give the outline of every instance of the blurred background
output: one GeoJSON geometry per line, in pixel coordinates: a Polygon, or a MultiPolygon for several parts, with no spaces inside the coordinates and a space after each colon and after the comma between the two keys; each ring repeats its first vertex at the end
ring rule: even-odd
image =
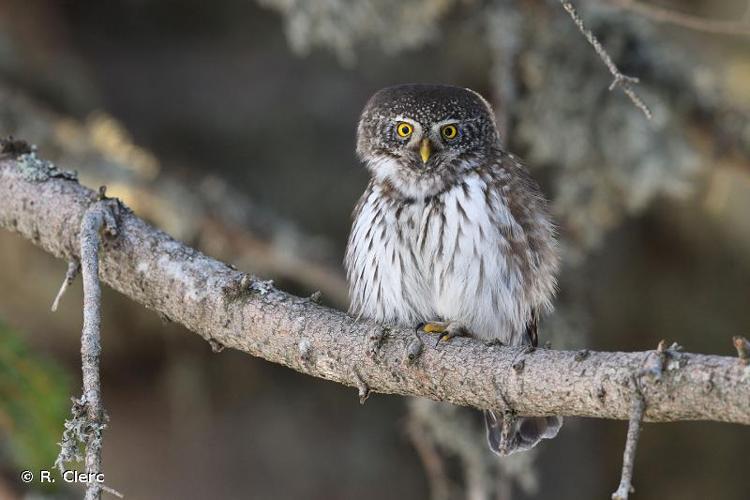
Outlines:
{"type": "MultiPolygon", "coordinates": [[[[327,305],[346,308],[342,260],[352,209],[368,178],[353,154],[357,117],[368,96],[385,85],[407,82],[441,82],[474,88],[493,102],[506,146],[526,161],[552,203],[563,241],[564,261],[557,311],[542,323],[542,340],[564,349],[648,350],[663,338],[696,352],[732,355],[731,337],[750,333],[750,17],[746,0],[578,1],[575,5],[624,73],[642,79],[636,90],[655,114],[650,122],[620,91],[607,91],[612,76],[556,0],[181,0],[0,0],[0,131],[37,144],[41,155],[77,172],[92,189],[104,183],[142,217],[189,244],[300,295],[320,290],[327,305]]],[[[131,499],[274,498],[346,499],[417,498],[607,499],[618,484],[626,422],[568,418],[559,437],[516,459],[500,461],[485,450],[475,413],[444,406],[432,411],[402,398],[374,395],[361,407],[355,391],[227,350],[217,354],[200,338],[107,289],[103,301],[103,395],[110,419],[104,442],[105,482],[131,499]],[[424,471],[436,455],[445,466],[441,478],[424,471]]],[[[48,309],[67,268],[13,233],[0,233],[0,498],[79,498],[81,490],[62,485],[20,484],[19,471],[52,467],[72,396],[80,394],[81,287],[78,280],[54,315],[48,309]]],[[[636,499],[747,498],[748,428],[724,423],[645,424],[635,467],[636,499]]]]}

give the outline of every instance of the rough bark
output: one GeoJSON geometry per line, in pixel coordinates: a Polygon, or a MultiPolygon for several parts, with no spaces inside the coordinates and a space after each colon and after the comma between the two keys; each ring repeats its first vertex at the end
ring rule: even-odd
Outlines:
{"type": "MultiPolygon", "coordinates": [[[[360,388],[364,382],[370,391],[423,397],[479,408],[514,411],[524,415],[574,415],[628,420],[631,412],[635,375],[646,403],[644,421],[709,420],[750,424],[750,369],[737,358],[675,352],[580,352],[540,349],[530,352],[499,346],[489,346],[472,339],[459,338],[433,349],[429,342],[415,363],[405,362],[407,347],[414,337],[413,331],[384,327],[368,321],[357,321],[344,313],[318,305],[314,300],[292,296],[185,246],[125,210],[120,210],[117,237],[105,239],[101,255],[100,276],[108,285],[136,301],[181,324],[216,345],[230,347],[313,376],[360,388]]],[[[0,160],[0,226],[17,232],[55,256],[69,260],[80,259],[78,242],[81,218],[97,195],[45,162],[28,155],[0,160]]]]}

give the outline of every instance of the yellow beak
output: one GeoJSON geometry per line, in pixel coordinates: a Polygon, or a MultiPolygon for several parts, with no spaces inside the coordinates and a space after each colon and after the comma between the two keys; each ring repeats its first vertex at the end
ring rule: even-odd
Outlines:
{"type": "Polygon", "coordinates": [[[421,140],[420,147],[420,155],[422,160],[425,165],[430,158],[431,152],[431,148],[429,140],[425,138],[421,140]]]}

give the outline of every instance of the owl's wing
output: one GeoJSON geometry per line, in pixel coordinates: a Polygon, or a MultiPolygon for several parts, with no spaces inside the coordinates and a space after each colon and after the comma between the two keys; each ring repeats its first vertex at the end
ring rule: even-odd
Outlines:
{"type": "Polygon", "coordinates": [[[536,309],[532,309],[531,316],[526,328],[526,333],[530,344],[534,347],[538,347],[538,333],[539,315],[536,309]]]}
{"type": "Polygon", "coordinates": [[[538,185],[520,161],[510,154],[502,154],[498,166],[511,174],[508,181],[501,179],[499,189],[505,188],[504,181],[510,187],[507,199],[507,207],[516,223],[523,229],[523,237],[515,243],[517,248],[510,248],[518,255],[522,256],[531,254],[535,256],[523,262],[521,269],[524,285],[528,293],[526,299],[531,311],[526,324],[526,337],[524,341],[535,347],[538,345],[538,329],[541,312],[551,309],[551,299],[554,294],[557,271],[559,264],[555,242],[555,229],[550,217],[548,205],[538,185]]]}

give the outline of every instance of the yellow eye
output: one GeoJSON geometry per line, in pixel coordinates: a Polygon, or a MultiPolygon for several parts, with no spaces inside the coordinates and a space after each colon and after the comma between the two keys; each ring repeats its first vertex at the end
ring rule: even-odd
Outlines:
{"type": "Polygon", "coordinates": [[[405,122],[401,122],[396,126],[397,133],[399,136],[405,138],[410,136],[413,132],[413,126],[410,124],[405,122]]]}
{"type": "Polygon", "coordinates": [[[448,140],[452,140],[456,138],[458,134],[458,128],[454,125],[447,125],[441,128],[441,133],[444,139],[448,140]]]}

